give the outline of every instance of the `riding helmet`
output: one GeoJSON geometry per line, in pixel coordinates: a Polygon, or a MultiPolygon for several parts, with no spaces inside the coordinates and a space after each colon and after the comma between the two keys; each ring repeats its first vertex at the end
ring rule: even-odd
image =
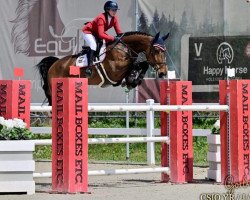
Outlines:
{"type": "Polygon", "coordinates": [[[107,12],[109,10],[120,10],[118,8],[118,4],[116,2],[112,1],[107,1],[104,5],[104,11],[107,12]]]}

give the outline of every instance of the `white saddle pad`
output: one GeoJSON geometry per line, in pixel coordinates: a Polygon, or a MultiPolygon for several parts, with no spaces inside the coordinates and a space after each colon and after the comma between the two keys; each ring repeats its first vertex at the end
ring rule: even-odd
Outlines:
{"type": "MultiPolygon", "coordinates": [[[[76,66],[82,67],[86,67],[88,64],[87,57],[86,53],[85,55],[79,56],[76,61],[76,66]]],[[[100,60],[97,60],[99,61],[94,60],[94,64],[97,63],[101,62],[105,59],[106,55],[105,50],[106,52],[106,46],[105,42],[104,42],[100,50],[99,56],[100,60]]]]}
{"type": "Polygon", "coordinates": [[[76,61],[76,66],[83,67],[88,65],[87,60],[87,58],[86,53],[85,55],[79,56],[76,61]]]}

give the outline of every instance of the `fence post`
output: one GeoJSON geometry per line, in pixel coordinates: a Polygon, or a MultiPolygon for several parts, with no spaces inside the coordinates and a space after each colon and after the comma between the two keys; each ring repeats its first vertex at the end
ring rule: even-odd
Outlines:
{"type": "MultiPolygon", "coordinates": [[[[130,156],[130,144],[128,143],[126,143],[126,160],[129,160],[130,156]]],[[[129,111],[126,111],[126,128],[129,129],[129,118],[130,114],[129,111]]],[[[129,90],[125,91],[126,93],[126,104],[130,103],[129,102],[129,90]]],[[[127,138],[129,138],[129,134],[127,134],[127,138]]]]}
{"type": "MultiPolygon", "coordinates": [[[[170,178],[171,182],[179,183],[190,182],[193,180],[193,160],[192,127],[192,111],[174,111],[169,114],[161,112],[161,136],[170,136],[170,145],[168,149],[164,143],[162,146],[162,167],[170,167],[170,178]]],[[[192,85],[190,81],[186,81],[170,82],[170,84],[166,81],[162,81],[160,87],[161,85],[161,104],[180,105],[192,105],[192,85]],[[170,97],[170,102],[168,102],[168,94],[170,97]]],[[[169,176],[166,174],[162,174],[162,181],[165,182],[169,181],[169,176]]]]}
{"type": "MultiPolygon", "coordinates": [[[[164,80],[160,82],[160,104],[163,105],[169,105],[169,82],[166,80],[164,80]]],[[[161,128],[161,136],[168,136],[168,138],[170,134],[169,133],[169,112],[160,112],[161,128]]],[[[169,167],[169,145],[166,143],[161,143],[161,166],[164,167],[169,167]]],[[[169,174],[163,172],[161,175],[161,178],[162,182],[168,182],[170,181],[170,177],[169,174]]]]}
{"type": "MultiPolygon", "coordinates": [[[[224,111],[220,111],[220,131],[221,151],[221,182],[223,183],[226,178],[229,174],[230,169],[228,152],[229,144],[228,131],[229,131],[228,127],[229,119],[229,113],[228,113],[224,111]]],[[[220,105],[229,105],[229,95],[230,95],[227,90],[229,86],[227,86],[227,81],[225,80],[220,80],[219,83],[219,101],[220,105]]]]}
{"type": "MultiPolygon", "coordinates": [[[[147,122],[147,137],[153,137],[154,127],[154,111],[148,111],[146,112],[147,118],[146,116],[147,122]]],[[[147,164],[150,165],[154,165],[155,163],[155,146],[154,142],[147,142],[147,164]]],[[[148,106],[152,106],[154,104],[154,100],[152,99],[147,99],[146,102],[148,106]]]]}
{"type": "Polygon", "coordinates": [[[231,183],[245,183],[250,182],[250,129],[250,80],[229,80],[229,87],[227,90],[225,81],[220,81],[220,89],[224,89],[220,98],[220,103],[224,103],[226,98],[224,93],[229,92],[228,96],[229,112],[229,121],[222,117],[225,113],[221,112],[221,142],[222,172],[222,182],[226,184],[231,183]]]}
{"type": "MultiPolygon", "coordinates": [[[[175,112],[170,112],[170,168],[171,182],[181,183],[186,182],[191,182],[193,179],[193,149],[192,126],[192,111],[177,111],[175,112]]],[[[192,85],[191,81],[180,81],[176,82],[170,82],[170,105],[192,105],[192,85]]]]}
{"type": "Polygon", "coordinates": [[[87,79],[77,78],[57,78],[52,80],[52,153],[52,190],[56,192],[67,193],[88,192],[88,86],[87,79]]]}
{"type": "Polygon", "coordinates": [[[27,127],[30,127],[30,109],[31,87],[31,82],[28,80],[0,80],[0,116],[5,117],[3,118],[9,119],[18,118],[23,120],[27,125],[27,127]]]}

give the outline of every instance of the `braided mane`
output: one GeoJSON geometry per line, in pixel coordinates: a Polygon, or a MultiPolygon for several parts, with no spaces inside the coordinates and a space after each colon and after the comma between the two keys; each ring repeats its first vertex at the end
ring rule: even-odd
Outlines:
{"type": "Polygon", "coordinates": [[[131,32],[126,32],[118,35],[118,36],[122,36],[124,33],[124,36],[138,35],[147,36],[153,36],[149,34],[144,32],[136,31],[129,31],[131,32]]]}

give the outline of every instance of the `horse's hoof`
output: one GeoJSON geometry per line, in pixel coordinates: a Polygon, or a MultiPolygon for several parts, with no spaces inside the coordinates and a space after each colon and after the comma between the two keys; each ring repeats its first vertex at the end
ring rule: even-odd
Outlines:
{"type": "Polygon", "coordinates": [[[87,78],[90,78],[92,75],[92,69],[90,68],[88,68],[85,70],[85,74],[87,78]]]}
{"type": "Polygon", "coordinates": [[[126,82],[124,80],[121,84],[121,87],[125,87],[126,86],[126,82]]]}
{"type": "Polygon", "coordinates": [[[133,89],[133,87],[129,85],[127,85],[127,88],[129,91],[133,89]]]}
{"type": "Polygon", "coordinates": [[[137,83],[137,86],[141,85],[142,81],[143,80],[139,80],[137,83]]]}

